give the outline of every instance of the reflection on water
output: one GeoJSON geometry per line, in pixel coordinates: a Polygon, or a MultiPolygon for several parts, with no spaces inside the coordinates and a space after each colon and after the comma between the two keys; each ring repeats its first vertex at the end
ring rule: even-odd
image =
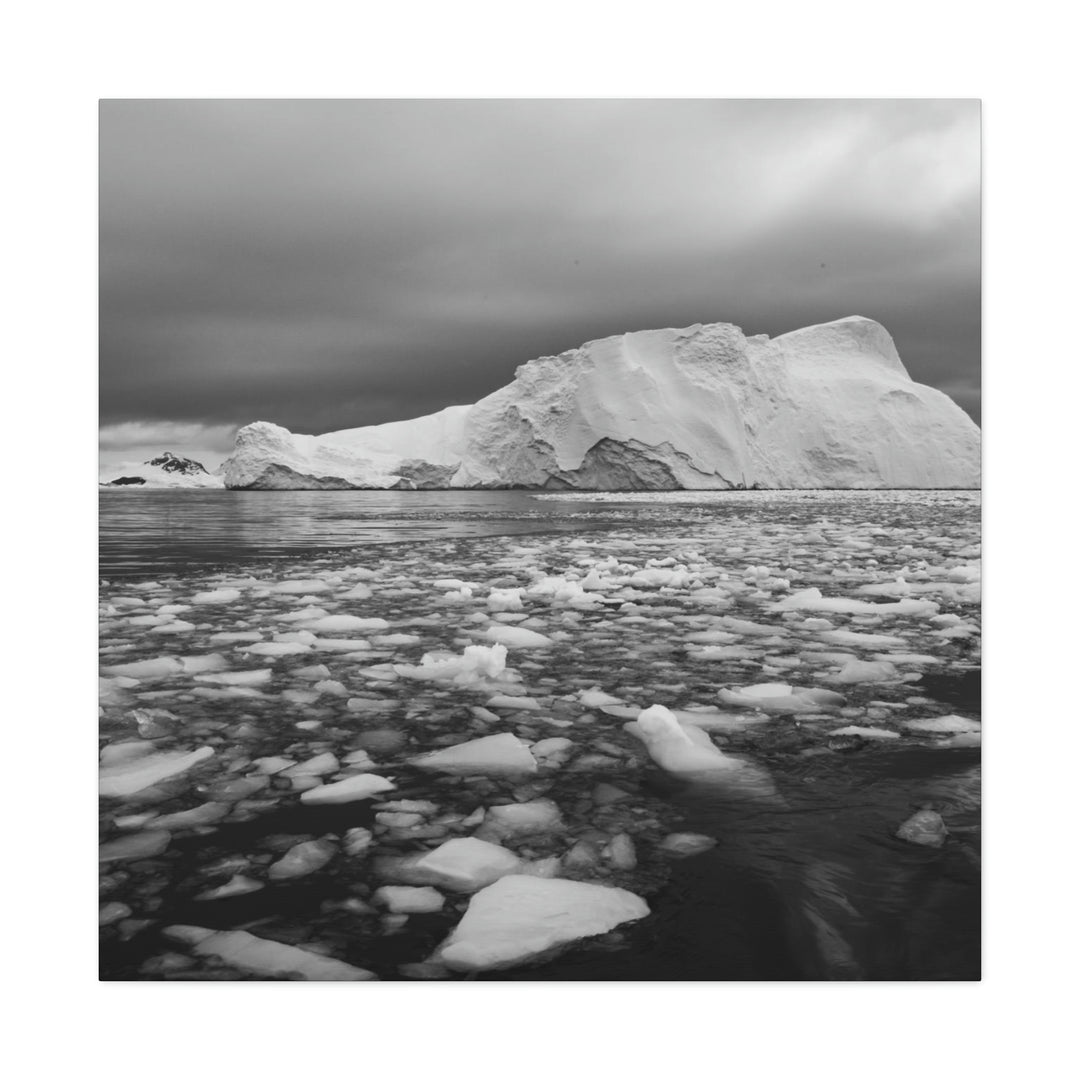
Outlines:
{"type": "Polygon", "coordinates": [[[145,577],[252,559],[279,559],[328,548],[340,548],[379,542],[569,531],[599,527],[606,520],[620,520],[617,508],[597,508],[591,513],[589,503],[549,500],[542,503],[521,492],[447,491],[415,492],[373,491],[344,492],[288,491],[101,491],[99,504],[100,572],[105,578],[145,577]]]}

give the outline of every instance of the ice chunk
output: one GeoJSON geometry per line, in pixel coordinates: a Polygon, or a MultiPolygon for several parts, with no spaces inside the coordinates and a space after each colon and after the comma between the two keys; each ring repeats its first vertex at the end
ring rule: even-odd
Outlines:
{"type": "Polygon", "coordinates": [[[492,588],[488,596],[486,603],[489,611],[496,612],[515,612],[522,611],[524,606],[521,596],[523,590],[519,588],[504,589],[492,588]]]}
{"type": "Polygon", "coordinates": [[[807,610],[855,614],[871,614],[881,616],[905,615],[910,616],[929,616],[937,613],[939,607],[936,603],[914,599],[902,599],[895,602],[880,604],[841,597],[824,597],[818,588],[809,588],[793,594],[768,606],[771,611],[807,610]]]}
{"type": "Polygon", "coordinates": [[[262,642],[241,648],[240,652],[251,655],[276,657],[300,654],[310,652],[312,647],[308,644],[297,642],[275,641],[273,642],[262,642]]]}
{"type": "Polygon", "coordinates": [[[488,807],[482,827],[476,835],[482,839],[529,835],[549,832],[560,827],[562,822],[561,814],[558,806],[550,800],[542,799],[533,801],[488,807]]]}
{"type": "Polygon", "coordinates": [[[287,777],[314,776],[324,776],[339,770],[339,761],[332,752],[323,752],[304,762],[291,766],[283,771],[282,775],[287,777]]]}
{"type": "Polygon", "coordinates": [[[833,630],[820,635],[821,639],[832,644],[869,648],[881,648],[907,645],[906,639],[894,636],[857,632],[846,630],[833,630]]]}
{"type": "Polygon", "coordinates": [[[502,878],[475,895],[461,921],[431,959],[457,971],[484,971],[512,967],[566,943],[605,933],[619,925],[645,917],[650,911],[645,901],[626,890],[567,880],[517,875],[502,878]]]}
{"type": "Polygon", "coordinates": [[[273,675],[271,668],[227,672],[216,674],[195,675],[195,681],[203,683],[228,685],[233,686],[255,686],[264,684],[270,681],[273,675]]]}
{"type": "Polygon", "coordinates": [[[221,671],[229,667],[225,657],[217,653],[189,656],[181,658],[182,669],[184,674],[192,674],[221,671]]]}
{"type": "Polygon", "coordinates": [[[961,717],[956,715],[903,721],[903,727],[911,731],[941,734],[954,734],[976,732],[981,732],[981,725],[980,721],[961,717]]]}
{"type": "Polygon", "coordinates": [[[491,646],[475,645],[466,647],[462,656],[430,653],[424,655],[419,666],[395,664],[392,668],[394,672],[405,677],[419,680],[448,682],[463,686],[477,686],[502,675],[506,669],[506,646],[498,643],[491,646]]]}
{"type": "Polygon", "coordinates": [[[161,830],[149,830],[131,834],[101,845],[99,849],[99,862],[130,861],[152,857],[161,853],[168,847],[171,837],[169,832],[161,830]]]}
{"type": "Polygon", "coordinates": [[[309,805],[339,804],[371,798],[382,792],[396,789],[395,785],[383,777],[370,773],[365,773],[311,789],[302,793],[300,797],[302,803],[309,805]]]}
{"type": "Polygon", "coordinates": [[[487,639],[498,643],[510,648],[546,648],[552,646],[554,642],[551,638],[523,627],[517,626],[498,625],[489,627],[484,635],[487,639]]]}
{"type": "Polygon", "coordinates": [[[688,857],[699,854],[716,846],[718,842],[715,838],[703,834],[685,833],[673,833],[666,836],[659,846],[659,850],[666,855],[678,858],[688,857]]]}
{"type": "Polygon", "coordinates": [[[215,754],[212,747],[202,747],[192,752],[174,751],[146,754],[133,759],[125,759],[102,767],[99,773],[99,794],[104,797],[122,797],[130,795],[170,777],[182,773],[215,754]]]}
{"type": "Polygon", "coordinates": [[[882,682],[897,679],[897,670],[893,664],[883,661],[869,661],[849,660],[835,677],[838,682],[847,683],[882,682]]]}
{"type": "Polygon", "coordinates": [[[279,582],[271,587],[272,592],[281,594],[302,595],[312,594],[330,591],[332,587],[324,581],[317,579],[295,579],[279,582]]]}
{"type": "Polygon", "coordinates": [[[513,696],[505,694],[496,694],[487,700],[486,705],[491,708],[512,709],[530,711],[538,711],[542,706],[533,698],[525,696],[513,696]]]}
{"type": "Polygon", "coordinates": [[[260,881],[237,874],[232,876],[228,882],[220,886],[205,891],[195,896],[196,901],[209,901],[229,898],[234,896],[245,895],[262,890],[266,886],[260,881]]]}
{"type": "Polygon", "coordinates": [[[441,910],[446,899],[433,887],[384,886],[374,891],[373,900],[377,903],[386,906],[391,912],[407,914],[437,912],[441,910]]]}
{"type": "Polygon", "coordinates": [[[324,867],[337,854],[337,845],[328,840],[318,839],[299,843],[290,848],[281,859],[272,864],[268,871],[268,877],[273,881],[290,880],[308,875],[324,867]]]}
{"type": "Polygon", "coordinates": [[[587,708],[598,708],[604,706],[617,706],[623,704],[622,700],[604,692],[595,686],[587,690],[580,691],[578,695],[581,704],[587,708]]]}
{"type": "Polygon", "coordinates": [[[363,618],[351,615],[327,615],[312,620],[304,624],[307,629],[320,633],[327,633],[380,631],[389,629],[389,623],[381,618],[363,618]]]}
{"type": "Polygon", "coordinates": [[[930,809],[921,809],[902,823],[895,834],[898,838],[911,843],[937,848],[943,846],[948,835],[948,831],[940,814],[930,809]]]}
{"type": "Polygon", "coordinates": [[[473,740],[413,758],[410,763],[419,768],[459,775],[516,775],[537,772],[537,763],[525,744],[514,734],[506,732],[473,740]]]}
{"type": "Polygon", "coordinates": [[[183,666],[180,660],[174,657],[168,656],[152,659],[110,666],[103,668],[109,674],[141,679],[152,679],[163,678],[181,674],[183,670],[183,666]]]}
{"type": "Polygon", "coordinates": [[[192,598],[192,604],[210,604],[229,603],[238,600],[242,595],[239,590],[231,588],[220,589],[196,593],[192,598]]]}
{"type": "Polygon", "coordinates": [[[887,729],[849,725],[827,733],[831,736],[856,736],[869,739],[895,739],[900,737],[899,733],[887,729]]]}
{"type": "Polygon", "coordinates": [[[276,977],[291,977],[317,981],[363,981],[377,978],[372,972],[297,947],[257,937],[245,931],[216,931],[196,926],[173,925],[165,928],[164,933],[169,939],[189,945],[196,954],[216,957],[232,967],[258,975],[276,977]]]}
{"type": "Polygon", "coordinates": [[[705,732],[697,728],[684,727],[668,709],[659,704],[640,712],[636,721],[626,724],[626,730],[644,742],[649,755],[665,771],[676,773],[689,773],[738,768],[741,763],[724,755],[711,741],[705,732]]]}
{"type": "Polygon", "coordinates": [[[486,887],[505,875],[518,872],[522,860],[512,852],[496,844],[472,837],[462,837],[448,840],[413,863],[411,869],[416,876],[427,883],[460,893],[470,893],[486,887]]]}

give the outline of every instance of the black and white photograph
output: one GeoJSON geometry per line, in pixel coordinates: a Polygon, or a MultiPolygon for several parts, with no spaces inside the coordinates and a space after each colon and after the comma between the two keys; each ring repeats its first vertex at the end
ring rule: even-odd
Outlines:
{"type": "Polygon", "coordinates": [[[978,981],[981,977],[981,107],[978,99],[110,98],[99,102],[99,976],[103,981],[724,982],[978,981]]]}

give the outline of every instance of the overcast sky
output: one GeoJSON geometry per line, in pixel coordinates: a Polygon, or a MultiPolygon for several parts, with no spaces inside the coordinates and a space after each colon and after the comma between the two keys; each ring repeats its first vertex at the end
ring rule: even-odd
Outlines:
{"type": "Polygon", "coordinates": [[[100,156],[100,376],[103,461],[138,460],[167,448],[218,465],[237,426],[262,418],[310,434],[413,416],[475,400],[509,381],[519,363],[627,330],[723,321],[772,335],[850,314],[873,317],[888,327],[913,378],[941,388],[980,419],[980,210],[979,107],[975,101],[458,101],[454,100],[240,101],[103,101],[100,156]]]}

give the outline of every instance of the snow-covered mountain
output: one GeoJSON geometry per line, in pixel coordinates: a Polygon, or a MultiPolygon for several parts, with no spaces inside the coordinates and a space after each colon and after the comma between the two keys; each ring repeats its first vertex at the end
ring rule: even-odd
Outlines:
{"type": "Polygon", "coordinates": [[[222,475],[209,473],[200,462],[178,456],[166,450],[161,455],[141,463],[122,463],[99,468],[99,485],[113,487],[150,488],[223,488],[224,482],[222,475]]]}
{"type": "Polygon", "coordinates": [[[980,431],[973,421],[944,393],[911,380],[886,329],[868,318],[851,317],[771,338],[744,335],[738,327],[723,323],[630,333],[594,341],[560,355],[533,360],[518,368],[513,382],[471,406],[457,406],[420,418],[314,436],[297,434],[265,421],[239,430],[234,452],[221,468],[229,488],[523,488],[605,490],[763,488],[971,488],[980,485],[980,431]]]}

